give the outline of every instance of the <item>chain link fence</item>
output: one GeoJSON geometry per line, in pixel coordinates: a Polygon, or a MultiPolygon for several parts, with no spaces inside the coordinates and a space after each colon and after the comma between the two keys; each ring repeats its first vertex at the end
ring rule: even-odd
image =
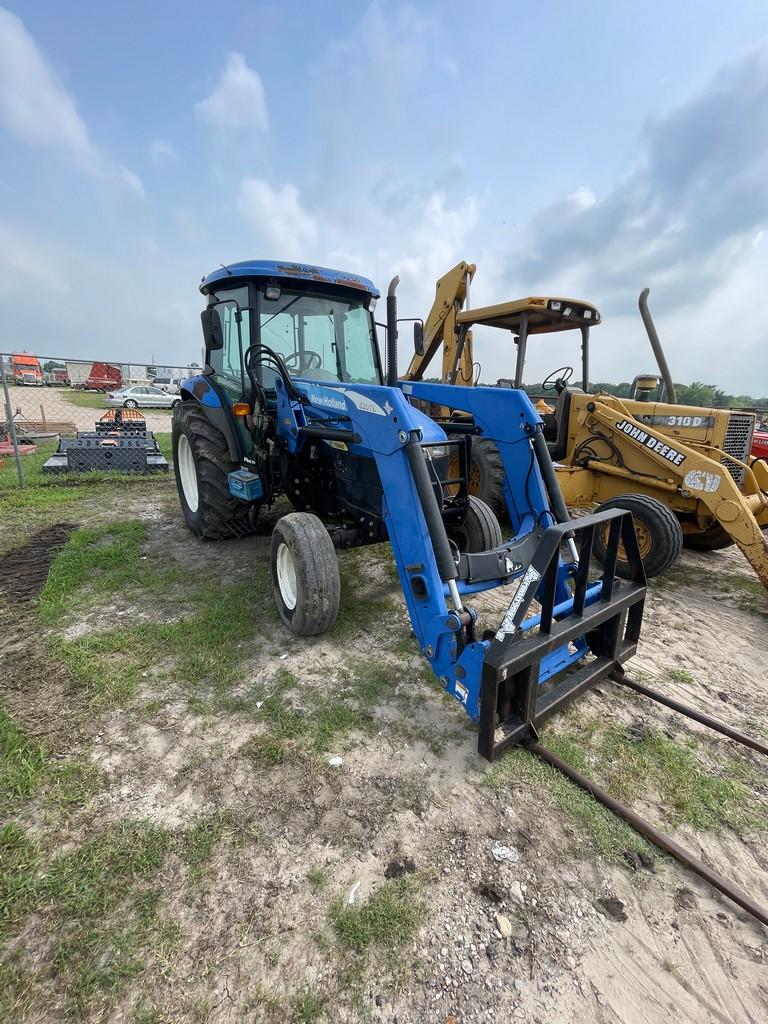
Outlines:
{"type": "Polygon", "coordinates": [[[97,472],[138,475],[168,474],[170,466],[170,439],[172,408],[179,399],[179,382],[198,371],[196,367],[157,366],[33,355],[26,353],[0,353],[0,380],[2,384],[0,419],[0,489],[22,487],[72,475],[97,472]]]}

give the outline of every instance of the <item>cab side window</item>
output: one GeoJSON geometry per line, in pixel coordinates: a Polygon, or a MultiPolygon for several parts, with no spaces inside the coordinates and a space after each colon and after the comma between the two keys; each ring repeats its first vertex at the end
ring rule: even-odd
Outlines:
{"type": "Polygon", "coordinates": [[[242,308],[242,318],[241,329],[243,353],[250,345],[250,310],[246,309],[249,302],[248,286],[239,288],[226,290],[217,290],[216,296],[219,301],[217,308],[222,322],[224,343],[222,349],[211,352],[209,358],[210,364],[223,383],[231,383],[239,389],[241,385],[241,359],[236,318],[237,304],[242,308]]]}

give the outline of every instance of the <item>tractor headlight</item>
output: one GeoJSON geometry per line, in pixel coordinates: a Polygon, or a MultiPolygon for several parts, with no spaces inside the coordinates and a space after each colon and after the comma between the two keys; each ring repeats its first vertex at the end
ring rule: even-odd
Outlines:
{"type": "Polygon", "coordinates": [[[448,452],[447,446],[437,445],[439,446],[432,446],[424,449],[426,456],[431,460],[442,458],[446,456],[448,452]]]}
{"type": "Polygon", "coordinates": [[[265,290],[265,298],[271,301],[275,301],[279,299],[281,295],[281,289],[276,286],[268,286],[265,290]]]}
{"type": "Polygon", "coordinates": [[[592,311],[587,309],[583,311],[583,318],[589,321],[592,317],[592,311]]]}
{"type": "Polygon", "coordinates": [[[556,300],[551,300],[548,305],[548,308],[553,311],[560,311],[562,307],[562,303],[556,300]]]}
{"type": "Polygon", "coordinates": [[[563,315],[566,317],[572,316],[571,315],[573,311],[571,306],[566,306],[563,310],[563,315]]]}
{"type": "Polygon", "coordinates": [[[372,296],[369,300],[368,304],[368,308],[369,312],[374,313],[376,308],[377,302],[377,298],[372,296]]]}

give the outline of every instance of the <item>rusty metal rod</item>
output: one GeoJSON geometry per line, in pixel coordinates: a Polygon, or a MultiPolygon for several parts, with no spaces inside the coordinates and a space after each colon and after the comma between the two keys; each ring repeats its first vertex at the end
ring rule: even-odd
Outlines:
{"type": "Polygon", "coordinates": [[[768,911],[745,893],[681,846],[628,807],[621,804],[584,775],[576,770],[536,740],[530,740],[525,743],[525,749],[538,756],[579,785],[607,809],[622,818],[651,843],[674,857],[713,887],[718,890],[764,925],[768,926],[768,911]]]}
{"type": "Polygon", "coordinates": [[[767,756],[768,754],[768,743],[750,736],[709,715],[629,678],[621,672],[613,672],[609,674],[612,680],[654,700],[734,740],[739,743],[767,756]]]}
{"type": "Polygon", "coordinates": [[[737,887],[695,857],[671,838],[660,832],[644,819],[615,799],[549,750],[536,741],[529,741],[525,743],[527,749],[547,762],[589,793],[598,801],[622,819],[652,843],[671,855],[763,924],[768,926],[768,911],[737,887]]]}

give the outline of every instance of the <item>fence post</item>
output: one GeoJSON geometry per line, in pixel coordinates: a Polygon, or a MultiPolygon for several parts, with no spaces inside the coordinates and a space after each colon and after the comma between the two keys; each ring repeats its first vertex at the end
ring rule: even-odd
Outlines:
{"type": "Polygon", "coordinates": [[[21,458],[19,448],[13,416],[5,369],[5,357],[0,353],[0,375],[2,381],[6,410],[9,434],[13,445],[20,488],[24,488],[24,477],[21,458]]]}

